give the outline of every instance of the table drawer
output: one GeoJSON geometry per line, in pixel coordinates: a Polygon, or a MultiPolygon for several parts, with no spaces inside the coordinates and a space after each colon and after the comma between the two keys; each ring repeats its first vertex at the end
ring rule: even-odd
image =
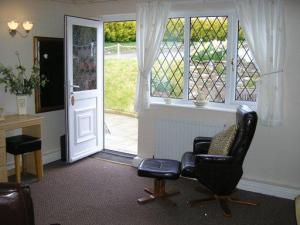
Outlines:
{"type": "Polygon", "coordinates": [[[5,135],[5,134],[3,130],[0,130],[0,147],[6,146],[5,145],[5,140],[6,142],[5,135]]]}
{"type": "Polygon", "coordinates": [[[7,165],[6,164],[6,151],[4,147],[0,147],[0,167],[7,165]]]}
{"type": "Polygon", "coordinates": [[[0,167],[0,182],[7,182],[7,171],[6,167],[0,167]]]}

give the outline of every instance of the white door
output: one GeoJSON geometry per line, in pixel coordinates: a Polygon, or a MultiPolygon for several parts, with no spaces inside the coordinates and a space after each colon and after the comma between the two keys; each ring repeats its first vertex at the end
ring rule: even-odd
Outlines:
{"type": "Polygon", "coordinates": [[[65,33],[66,77],[65,81],[66,99],[66,120],[67,162],[73,162],[80,159],[100,151],[103,149],[103,23],[100,21],[69,16],[65,16],[65,33]]]}

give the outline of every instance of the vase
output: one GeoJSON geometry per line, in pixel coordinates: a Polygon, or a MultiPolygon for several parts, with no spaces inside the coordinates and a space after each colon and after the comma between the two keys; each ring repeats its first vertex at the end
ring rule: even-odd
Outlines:
{"type": "Polygon", "coordinates": [[[25,95],[17,95],[16,97],[17,107],[18,113],[19,115],[23,115],[27,114],[27,96],[25,95]]]}
{"type": "Polygon", "coordinates": [[[196,107],[203,107],[209,102],[206,100],[196,100],[194,101],[193,102],[196,107]]]}

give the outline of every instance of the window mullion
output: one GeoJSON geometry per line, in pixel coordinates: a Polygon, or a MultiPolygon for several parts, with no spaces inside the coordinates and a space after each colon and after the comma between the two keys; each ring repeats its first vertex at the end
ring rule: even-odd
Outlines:
{"type": "Polygon", "coordinates": [[[234,74],[236,62],[235,64],[235,46],[236,40],[235,35],[236,37],[235,23],[234,19],[232,15],[228,15],[228,27],[227,48],[227,61],[226,80],[226,89],[225,104],[228,105],[232,103],[233,101],[234,96],[235,92],[235,83],[234,85],[235,78],[234,74]]]}
{"type": "Polygon", "coordinates": [[[231,71],[231,86],[230,91],[231,95],[230,98],[230,102],[231,104],[235,103],[236,84],[237,78],[237,62],[238,56],[237,58],[238,44],[238,20],[236,15],[234,16],[233,16],[231,25],[232,25],[232,34],[233,39],[232,44],[231,50],[232,48],[232,55],[233,63],[231,71]]]}
{"type": "Polygon", "coordinates": [[[189,92],[189,81],[190,63],[190,19],[189,17],[185,17],[184,30],[184,81],[183,98],[184,100],[188,100],[189,92]]]}

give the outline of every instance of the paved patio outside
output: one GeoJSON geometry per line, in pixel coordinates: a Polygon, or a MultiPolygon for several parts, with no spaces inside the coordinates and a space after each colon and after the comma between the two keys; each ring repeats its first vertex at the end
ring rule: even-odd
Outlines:
{"type": "Polygon", "coordinates": [[[105,121],[105,146],[104,144],[105,149],[113,150],[128,153],[137,155],[137,147],[138,127],[138,123],[137,118],[132,117],[128,116],[109,113],[105,113],[104,117],[105,121]]]}

